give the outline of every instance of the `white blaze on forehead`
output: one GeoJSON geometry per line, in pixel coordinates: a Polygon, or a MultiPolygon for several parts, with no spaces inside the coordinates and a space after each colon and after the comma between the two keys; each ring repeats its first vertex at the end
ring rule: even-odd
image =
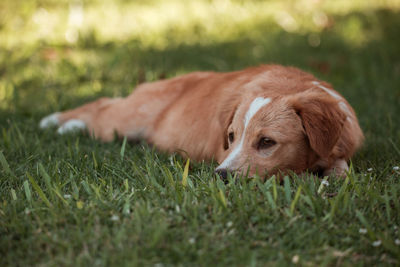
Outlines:
{"type": "Polygon", "coordinates": [[[246,114],[245,117],[245,122],[244,133],[246,129],[248,124],[253,116],[265,105],[269,103],[271,100],[270,98],[266,98],[258,97],[254,99],[250,105],[249,109],[246,114]]]}
{"type": "Polygon", "coordinates": [[[243,147],[246,130],[249,123],[256,113],[264,106],[268,104],[271,100],[270,98],[266,98],[258,97],[254,99],[250,105],[248,110],[244,118],[244,129],[241,138],[240,142],[228,156],[220,165],[217,169],[223,169],[228,168],[240,153],[243,147]]]}
{"type": "Polygon", "coordinates": [[[341,99],[341,96],[336,93],[333,91],[322,85],[318,82],[316,81],[312,81],[312,83],[332,96],[337,99],[341,99]]]}

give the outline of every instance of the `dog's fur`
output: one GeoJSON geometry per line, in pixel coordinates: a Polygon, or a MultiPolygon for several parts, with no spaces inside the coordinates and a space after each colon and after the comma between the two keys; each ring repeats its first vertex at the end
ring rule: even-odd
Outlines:
{"type": "Polygon", "coordinates": [[[180,151],[183,155],[198,161],[216,159],[220,165],[217,169],[221,174],[230,171],[249,172],[250,176],[256,173],[262,176],[278,172],[290,170],[299,173],[306,171],[323,171],[325,175],[334,172],[338,175],[344,175],[348,167],[347,162],[362,142],[363,135],[354,112],[348,102],[328,84],[318,80],[312,75],[295,68],[276,65],[265,65],[228,73],[196,72],[165,80],[139,85],[129,97],[115,99],[103,98],[72,110],[53,114],[43,119],[40,124],[43,129],[55,123],[59,126],[58,133],[84,128],[95,137],[104,141],[111,141],[114,137],[115,131],[121,137],[125,136],[130,139],[143,139],[160,149],[169,152],[180,151]]]}

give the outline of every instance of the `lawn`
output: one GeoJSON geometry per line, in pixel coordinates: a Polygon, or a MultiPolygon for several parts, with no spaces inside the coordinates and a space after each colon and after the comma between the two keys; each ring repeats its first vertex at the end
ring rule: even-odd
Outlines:
{"type": "Polygon", "coordinates": [[[138,266],[199,265],[278,266],[296,264],[304,266],[395,265],[400,264],[400,17],[400,1],[339,0],[259,1],[255,0],[133,1],[1,0],[0,8],[0,266],[138,266]],[[100,96],[126,96],[137,84],[198,70],[230,71],[264,63],[276,63],[299,67],[330,83],[347,98],[356,111],[366,138],[363,148],[353,158],[347,178],[290,175],[280,182],[274,177],[264,181],[257,178],[233,177],[225,184],[213,173],[216,163],[188,161],[177,155],[168,155],[141,143],[132,143],[119,140],[104,144],[90,138],[83,133],[60,136],[52,129],[43,131],[38,128],[39,119],[52,112],[74,107],[100,96]]]}

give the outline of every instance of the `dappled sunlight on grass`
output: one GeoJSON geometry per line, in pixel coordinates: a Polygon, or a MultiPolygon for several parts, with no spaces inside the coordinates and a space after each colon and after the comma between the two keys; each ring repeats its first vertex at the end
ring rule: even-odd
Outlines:
{"type": "Polygon", "coordinates": [[[393,55],[397,53],[400,36],[397,29],[400,22],[400,2],[392,0],[384,1],[345,0],[335,1],[310,0],[294,1],[230,1],[226,0],[168,1],[73,1],[37,0],[17,1],[5,0],[0,3],[0,108],[12,112],[21,112],[35,116],[71,107],[100,96],[125,96],[139,83],[199,70],[228,71],[265,63],[275,63],[297,66],[331,82],[350,102],[360,115],[360,121],[366,132],[379,136],[380,129],[385,129],[392,124],[391,117],[397,111],[398,94],[392,88],[399,83],[400,63],[393,55]],[[381,113],[374,112],[369,108],[377,102],[386,104],[380,106],[381,113]],[[371,126],[370,118],[386,122],[382,125],[371,126]]]}
{"type": "MultiPolygon", "coordinates": [[[[100,41],[106,41],[136,39],[140,40],[145,47],[149,45],[161,48],[176,43],[210,43],[235,39],[245,31],[257,38],[257,33],[252,31],[252,27],[261,23],[270,22],[272,27],[277,24],[285,31],[302,33],[313,32],[319,32],[327,28],[332,27],[335,22],[333,16],[341,16],[355,12],[370,13],[377,9],[388,8],[397,11],[400,7],[399,2],[394,0],[390,1],[326,1],[314,0],[292,1],[231,1],[227,0],[203,1],[180,1],[176,0],[164,1],[151,1],[145,5],[139,1],[128,2],[110,1],[97,1],[85,2],[75,1],[68,4],[68,1],[52,2],[28,1],[22,4],[23,8],[19,9],[11,1],[7,0],[2,4],[4,18],[1,22],[2,28],[0,32],[0,45],[10,48],[16,45],[32,44],[39,41],[43,41],[47,43],[67,43],[74,44],[81,38],[96,38],[100,41]]],[[[363,29],[354,25],[361,22],[353,21],[351,26],[343,29],[343,38],[350,37],[354,42],[354,35],[363,35],[363,29]]]]}

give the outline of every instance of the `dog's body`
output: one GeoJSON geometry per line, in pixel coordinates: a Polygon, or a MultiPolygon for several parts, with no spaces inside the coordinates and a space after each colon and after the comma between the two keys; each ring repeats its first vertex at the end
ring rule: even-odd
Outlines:
{"type": "Polygon", "coordinates": [[[103,98],[75,109],[51,115],[42,120],[40,126],[44,128],[52,124],[60,125],[58,132],[63,133],[72,129],[85,128],[96,137],[104,141],[111,141],[114,137],[115,132],[130,139],[143,139],[162,150],[172,152],[177,151],[195,160],[207,160],[216,159],[221,165],[217,168],[220,172],[231,171],[250,171],[250,174],[291,170],[296,172],[324,170],[326,175],[334,170],[341,176],[347,169],[347,161],[361,144],[363,136],[353,109],[344,98],[331,88],[329,84],[319,81],[311,75],[294,68],[275,65],[267,65],[229,73],[197,72],[162,81],[139,85],[129,97],[115,99],[103,98]]]}

